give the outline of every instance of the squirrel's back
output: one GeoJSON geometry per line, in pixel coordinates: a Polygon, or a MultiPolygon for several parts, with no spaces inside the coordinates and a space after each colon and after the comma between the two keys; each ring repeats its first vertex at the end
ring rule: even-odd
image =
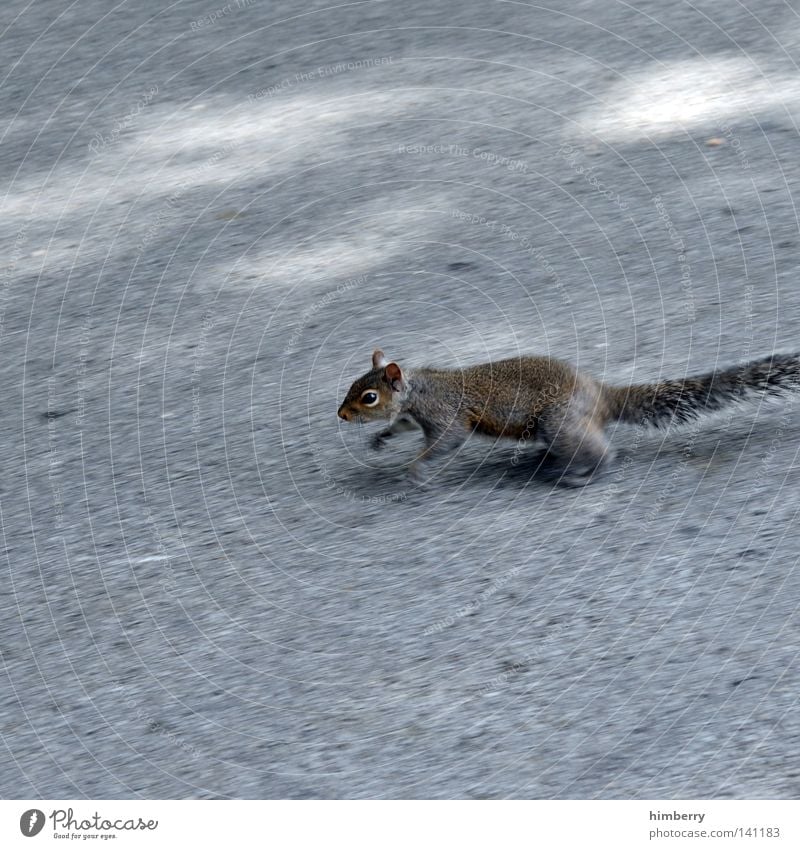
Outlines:
{"type": "Polygon", "coordinates": [[[569,363],[546,357],[524,356],[450,370],[424,368],[413,371],[411,378],[419,395],[433,404],[440,402],[449,409],[456,407],[464,411],[466,425],[477,432],[492,436],[519,438],[523,432],[531,431],[540,415],[555,403],[566,401],[580,391],[596,402],[600,399],[601,388],[598,382],[580,373],[569,363]]]}

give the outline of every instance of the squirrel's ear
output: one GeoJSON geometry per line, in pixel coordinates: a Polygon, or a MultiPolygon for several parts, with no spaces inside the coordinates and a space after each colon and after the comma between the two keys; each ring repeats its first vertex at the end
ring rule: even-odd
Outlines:
{"type": "Polygon", "coordinates": [[[389,363],[385,368],[384,377],[391,386],[394,391],[400,391],[403,386],[403,377],[401,369],[396,363],[389,363]]]}
{"type": "Polygon", "coordinates": [[[382,350],[376,349],[373,353],[372,358],[373,368],[381,368],[387,365],[387,360],[382,350]]]}

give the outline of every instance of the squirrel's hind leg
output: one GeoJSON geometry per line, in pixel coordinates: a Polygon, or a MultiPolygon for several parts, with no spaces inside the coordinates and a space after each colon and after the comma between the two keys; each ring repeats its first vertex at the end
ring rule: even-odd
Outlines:
{"type": "Polygon", "coordinates": [[[540,464],[538,472],[541,476],[565,486],[575,487],[584,486],[592,481],[601,468],[613,460],[615,453],[601,426],[589,415],[575,415],[573,411],[569,410],[546,418],[542,423],[540,433],[547,446],[545,455],[540,464]]]}

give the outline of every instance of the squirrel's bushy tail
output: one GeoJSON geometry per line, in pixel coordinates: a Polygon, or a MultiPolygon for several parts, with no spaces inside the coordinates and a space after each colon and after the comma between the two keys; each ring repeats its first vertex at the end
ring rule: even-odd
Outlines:
{"type": "Polygon", "coordinates": [[[737,402],[779,396],[792,391],[800,391],[800,353],[790,354],[776,354],[740,365],[694,377],[626,387],[607,387],[610,420],[633,424],[647,424],[657,427],[664,427],[672,423],[683,423],[707,413],[712,413],[737,402]]]}

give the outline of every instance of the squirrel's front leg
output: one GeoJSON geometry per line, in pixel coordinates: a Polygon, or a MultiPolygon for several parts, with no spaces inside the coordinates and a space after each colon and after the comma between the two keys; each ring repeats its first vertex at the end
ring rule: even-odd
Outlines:
{"type": "Polygon", "coordinates": [[[409,470],[409,476],[413,483],[421,487],[427,482],[431,467],[437,460],[459,448],[464,442],[468,435],[468,430],[460,424],[453,423],[447,429],[440,431],[425,430],[425,447],[412,464],[409,470]]]}
{"type": "Polygon", "coordinates": [[[418,429],[418,425],[408,415],[400,415],[385,429],[371,436],[369,442],[370,447],[374,450],[380,450],[385,447],[387,440],[399,433],[405,432],[418,429]]]}

